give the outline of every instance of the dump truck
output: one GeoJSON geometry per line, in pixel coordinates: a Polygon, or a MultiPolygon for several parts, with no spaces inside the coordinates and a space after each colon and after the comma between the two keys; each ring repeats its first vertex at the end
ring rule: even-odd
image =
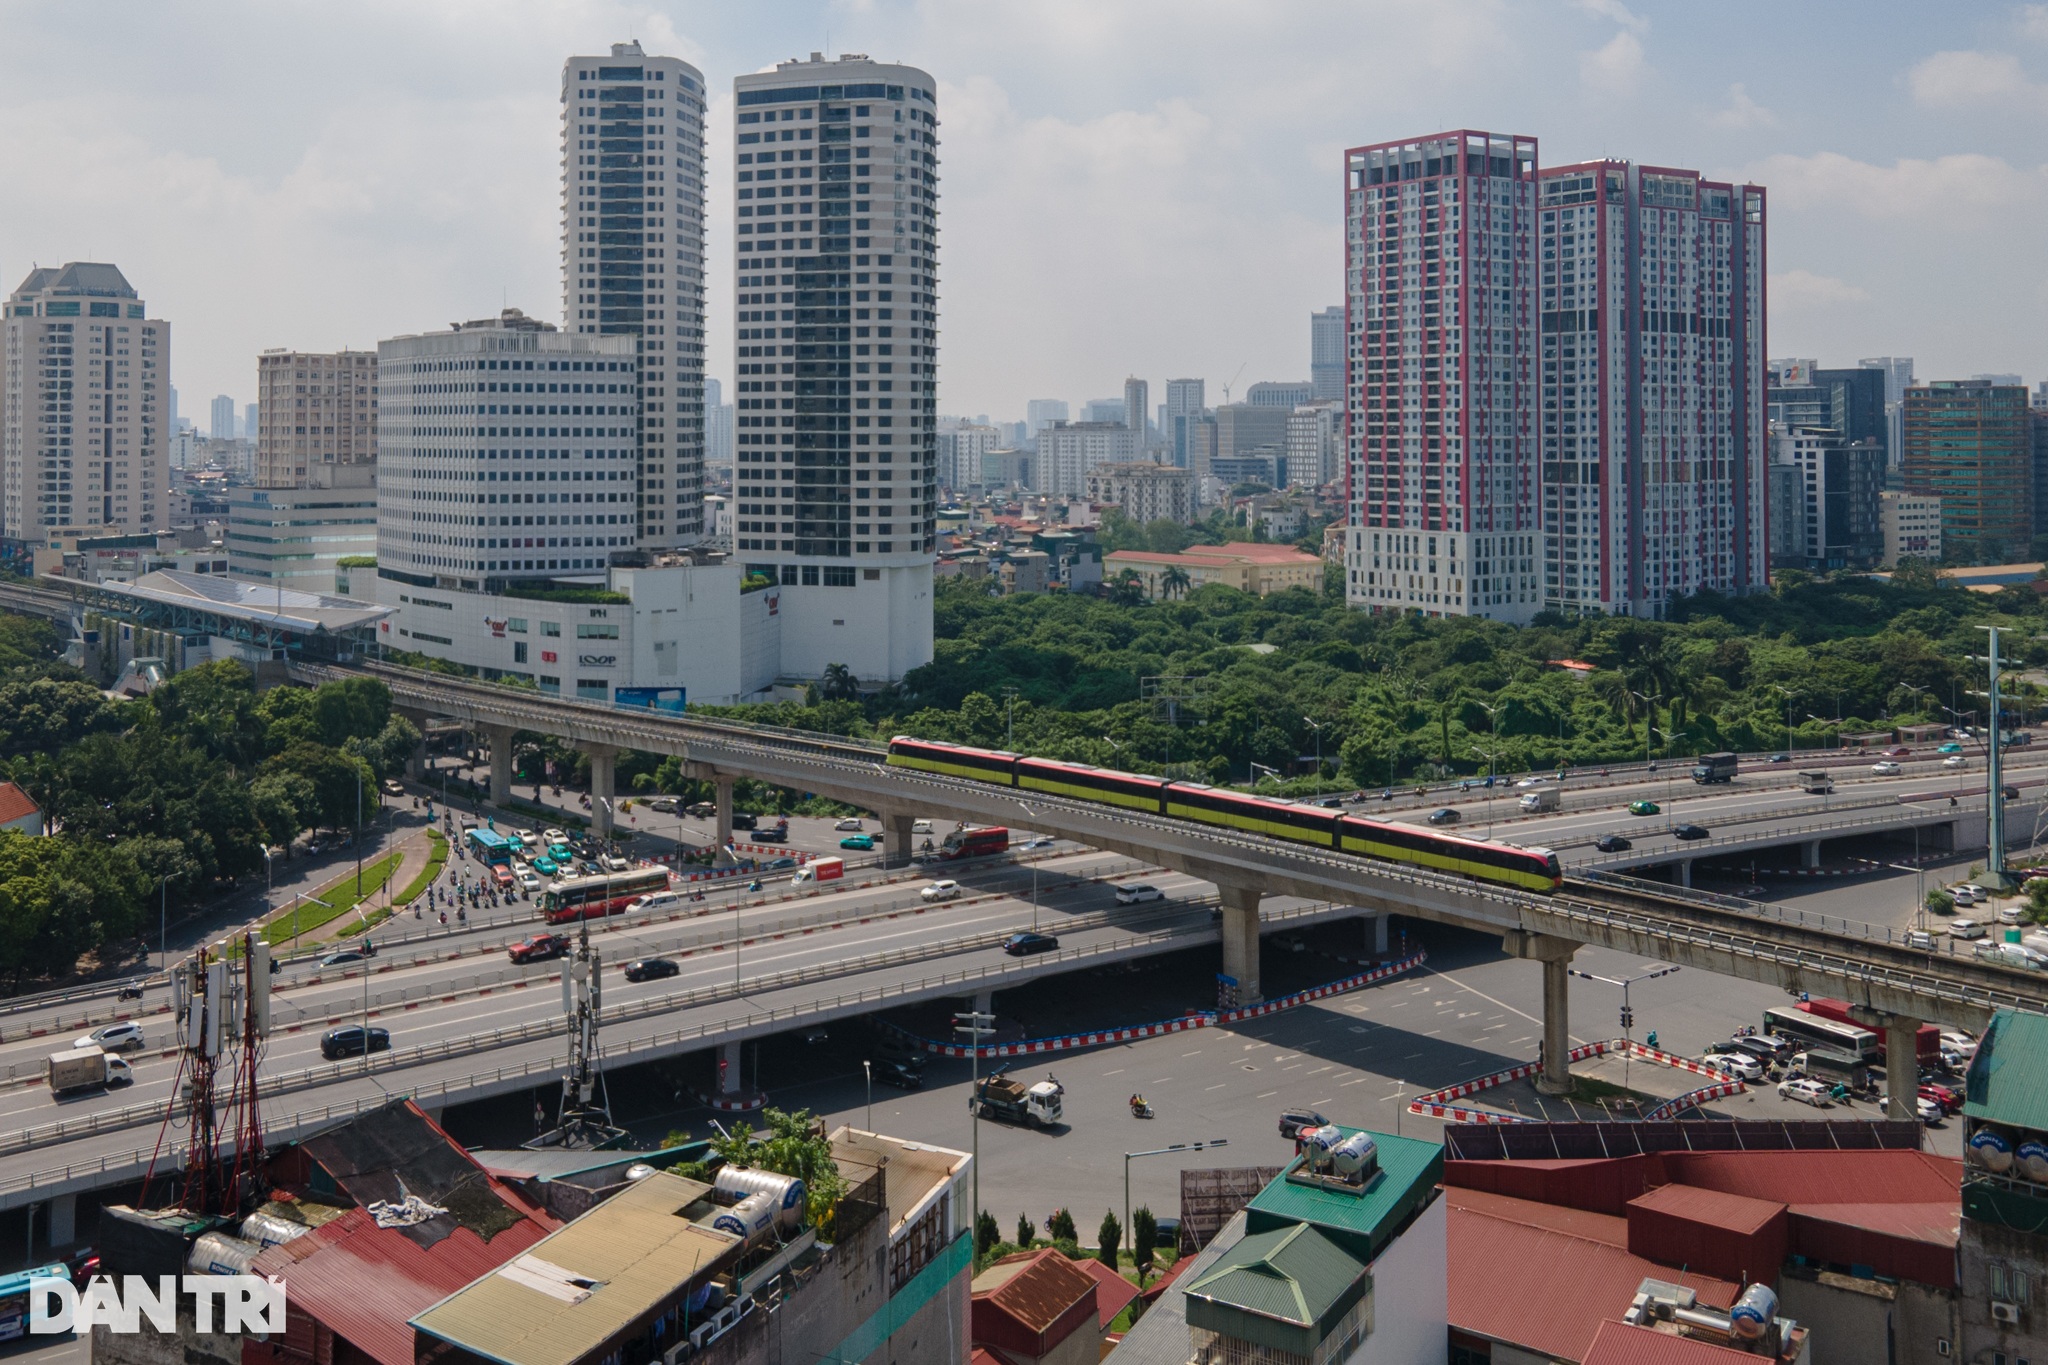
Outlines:
{"type": "Polygon", "coordinates": [[[1726,751],[1700,755],[1691,773],[1694,782],[1701,785],[1731,781],[1737,774],[1740,759],[1736,753],[1726,751]]]}
{"type": "Polygon", "coordinates": [[[48,1059],[47,1076],[49,1092],[54,1096],[131,1083],[134,1075],[126,1060],[95,1048],[78,1048],[51,1054],[48,1059]]]}
{"type": "Polygon", "coordinates": [[[983,1079],[979,1088],[970,1100],[970,1112],[978,1116],[1018,1123],[1035,1128],[1048,1128],[1061,1120],[1063,1087],[1055,1080],[1049,1079],[1028,1085],[1000,1072],[983,1079]]]}

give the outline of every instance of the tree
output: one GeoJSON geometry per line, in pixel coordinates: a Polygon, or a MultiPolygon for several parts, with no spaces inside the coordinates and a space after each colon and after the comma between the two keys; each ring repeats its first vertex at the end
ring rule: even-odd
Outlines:
{"type": "Polygon", "coordinates": [[[1028,1248],[1034,1240],[1034,1225],[1028,1213],[1020,1213],[1016,1227],[1016,1244],[1021,1247],[1028,1248]]]}
{"type": "Polygon", "coordinates": [[[1048,1218],[1046,1224],[1049,1239],[1056,1241],[1065,1240],[1071,1242],[1078,1240],[1077,1229],[1070,1212],[1063,1207],[1055,1210],[1048,1218]]]}
{"type": "Polygon", "coordinates": [[[1000,1230],[995,1215],[984,1209],[977,1216],[975,1222],[975,1246],[977,1260],[986,1260],[990,1251],[1000,1240],[1000,1230]]]}
{"type": "Polygon", "coordinates": [[[1120,1223],[1113,1211],[1106,1211],[1098,1230],[1098,1258],[1113,1271],[1118,1270],[1122,1231],[1120,1223]]]}
{"type": "Polygon", "coordinates": [[[1190,576],[1182,566],[1175,564],[1168,567],[1160,577],[1162,595],[1170,599],[1185,597],[1192,584],[1190,576]]]}
{"type": "Polygon", "coordinates": [[[1155,1245],[1158,1231],[1155,1217],[1147,1206],[1141,1205],[1133,1212],[1132,1235],[1132,1246],[1133,1260],[1138,1272],[1141,1285],[1153,1267],[1155,1245]]]}
{"type": "Polygon", "coordinates": [[[858,701],[860,696],[858,680],[847,666],[842,663],[831,663],[826,666],[820,681],[819,692],[821,699],[828,701],[858,701]]]}
{"type": "Polygon", "coordinates": [[[1146,597],[1143,579],[1135,569],[1127,567],[1118,572],[1106,585],[1105,594],[1111,604],[1122,607],[1134,607],[1145,603],[1146,597]]]}
{"type": "Polygon", "coordinates": [[[763,1112],[768,1134],[765,1140],[750,1132],[735,1132],[712,1140],[711,1149],[729,1164],[792,1176],[805,1184],[807,1218],[814,1227],[826,1225],[848,1186],[834,1159],[829,1140],[815,1131],[819,1127],[809,1110],[787,1111],[770,1107],[763,1112]]]}

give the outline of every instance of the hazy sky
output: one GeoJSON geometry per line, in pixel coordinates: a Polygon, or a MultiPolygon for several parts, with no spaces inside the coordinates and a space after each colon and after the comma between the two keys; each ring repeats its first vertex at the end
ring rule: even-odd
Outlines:
{"type": "Polygon", "coordinates": [[[629,37],[698,65],[711,85],[709,374],[730,371],[731,77],[820,49],[912,63],[938,78],[941,146],[941,411],[1020,417],[1027,397],[1112,397],[1128,374],[1210,380],[1307,377],[1309,311],[1341,300],[1341,154],[1344,147],[1461,126],[1536,135],[1546,165],[1604,154],[1761,182],[1770,189],[1770,352],[1848,364],[1865,355],[1914,355],[1921,378],[2048,368],[2048,5],[1458,0],[966,0],[628,4],[602,0],[128,0],[0,0],[0,283],[9,290],[34,263],[115,261],[174,332],[174,375],[184,414],[201,421],[214,393],[253,400],[255,355],[266,346],[337,349],[514,306],[560,321],[558,77],[563,58],[629,37]]]}

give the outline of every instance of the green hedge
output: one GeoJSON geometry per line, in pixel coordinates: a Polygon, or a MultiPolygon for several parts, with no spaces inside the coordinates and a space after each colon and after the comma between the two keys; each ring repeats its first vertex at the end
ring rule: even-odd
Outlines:
{"type": "Polygon", "coordinates": [[[430,842],[430,852],[427,864],[392,901],[395,906],[406,906],[419,897],[438,876],[448,860],[449,852],[447,837],[439,831],[430,828],[427,832],[430,842]]]}
{"type": "Polygon", "coordinates": [[[273,945],[285,943],[318,929],[350,911],[382,889],[394,873],[402,857],[402,853],[394,852],[363,866],[359,888],[355,877],[345,877],[326,898],[310,898],[302,900],[288,913],[268,923],[264,930],[264,939],[273,945]]]}

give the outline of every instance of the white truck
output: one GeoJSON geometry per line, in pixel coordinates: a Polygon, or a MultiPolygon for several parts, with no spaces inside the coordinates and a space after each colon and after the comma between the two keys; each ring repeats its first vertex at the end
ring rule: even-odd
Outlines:
{"type": "Polygon", "coordinates": [[[1518,803],[1519,810],[1525,813],[1546,813],[1558,811],[1561,807],[1561,791],[1551,786],[1528,791],[1520,797],[1518,803]]]}
{"type": "Polygon", "coordinates": [[[81,1048],[50,1054],[47,1066],[48,1087],[53,1097],[129,1083],[133,1081],[133,1071],[126,1060],[95,1048],[81,1048]]]}
{"type": "Polygon", "coordinates": [[[1020,1123],[1033,1128],[1049,1128],[1061,1120],[1063,1086],[1051,1079],[1027,1085],[1001,1072],[983,1078],[978,1092],[970,1099],[970,1112],[978,1116],[1020,1123]]]}

